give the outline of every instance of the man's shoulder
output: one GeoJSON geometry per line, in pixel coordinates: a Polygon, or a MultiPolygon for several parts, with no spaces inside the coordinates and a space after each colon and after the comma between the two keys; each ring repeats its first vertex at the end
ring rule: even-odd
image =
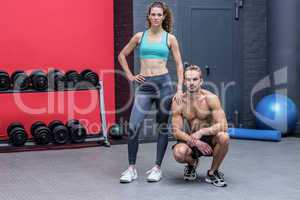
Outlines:
{"type": "Polygon", "coordinates": [[[215,94],[207,90],[203,90],[202,92],[204,93],[205,98],[208,105],[213,108],[218,107],[218,106],[220,103],[219,97],[215,94]]]}
{"type": "Polygon", "coordinates": [[[219,97],[217,95],[210,91],[205,89],[201,89],[201,93],[207,97],[219,97]]]}
{"type": "Polygon", "coordinates": [[[216,101],[217,100],[218,102],[219,98],[217,95],[210,91],[204,89],[203,88],[201,92],[203,96],[204,96],[207,101],[216,101]]]}

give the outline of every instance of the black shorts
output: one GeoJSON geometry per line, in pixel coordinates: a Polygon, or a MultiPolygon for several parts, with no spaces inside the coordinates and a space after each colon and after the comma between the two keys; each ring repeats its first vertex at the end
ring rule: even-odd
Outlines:
{"type": "MultiPolygon", "coordinates": [[[[200,140],[206,143],[213,149],[214,145],[213,144],[213,140],[214,136],[202,136],[200,140]]],[[[192,150],[192,156],[195,160],[196,159],[202,156],[213,156],[211,155],[204,155],[195,147],[191,148],[192,150]]],[[[172,146],[172,148],[173,150],[176,145],[182,143],[186,143],[182,141],[177,141],[177,143],[172,146]]]]}

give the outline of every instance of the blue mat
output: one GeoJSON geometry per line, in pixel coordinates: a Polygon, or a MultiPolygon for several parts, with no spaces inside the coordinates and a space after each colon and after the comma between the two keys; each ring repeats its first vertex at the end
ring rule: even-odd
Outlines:
{"type": "Polygon", "coordinates": [[[229,130],[228,131],[231,138],[248,139],[258,140],[277,141],[281,141],[281,134],[279,131],[275,130],[261,130],[253,129],[235,128],[229,128],[229,130]]]}

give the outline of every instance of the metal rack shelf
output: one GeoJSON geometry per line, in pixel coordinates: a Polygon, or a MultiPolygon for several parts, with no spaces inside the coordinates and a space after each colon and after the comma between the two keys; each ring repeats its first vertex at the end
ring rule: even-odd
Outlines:
{"type": "MultiPolygon", "coordinates": [[[[29,89],[21,91],[17,90],[11,90],[1,91],[0,94],[15,93],[30,93],[51,92],[63,92],[70,91],[97,90],[99,94],[100,115],[100,120],[102,131],[97,135],[95,134],[91,136],[87,137],[87,142],[89,142],[96,141],[98,144],[103,143],[104,146],[109,147],[110,147],[109,136],[108,138],[107,129],[107,123],[105,113],[104,92],[103,82],[101,79],[98,86],[86,88],[85,87],[77,88],[65,88],[62,90],[55,90],[51,89],[40,91],[29,89]]],[[[7,146],[5,146],[4,141],[0,143],[0,148],[4,148],[3,147],[7,148],[7,146]]],[[[27,147],[31,147],[34,145],[32,144],[27,147]]],[[[53,143],[52,146],[54,145],[53,143]]],[[[26,144],[25,147],[27,146],[26,144]]]]}

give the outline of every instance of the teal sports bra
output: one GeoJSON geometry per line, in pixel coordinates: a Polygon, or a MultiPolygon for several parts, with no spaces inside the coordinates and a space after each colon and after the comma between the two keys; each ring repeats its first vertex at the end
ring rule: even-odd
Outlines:
{"type": "Polygon", "coordinates": [[[161,41],[157,42],[150,42],[148,39],[148,30],[146,30],[143,34],[141,40],[139,49],[139,53],[140,59],[159,59],[167,61],[168,59],[169,54],[168,39],[168,33],[165,31],[163,31],[161,41]]]}

